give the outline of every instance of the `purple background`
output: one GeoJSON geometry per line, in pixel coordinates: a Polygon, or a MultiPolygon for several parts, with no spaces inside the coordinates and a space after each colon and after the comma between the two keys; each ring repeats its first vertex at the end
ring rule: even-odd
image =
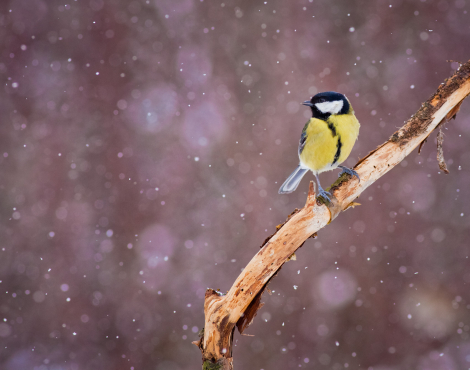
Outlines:
{"type": "MultiPolygon", "coordinates": [[[[206,287],[228,289],[263,241],[296,208],[304,205],[310,174],[294,194],[279,196],[276,190],[298,163],[297,143],[310,111],[299,104],[317,92],[333,90],[347,94],[362,125],[360,136],[346,165],[350,166],[392,135],[459,65],[445,60],[467,61],[470,57],[470,2],[464,0],[318,1],[80,0],[2,0],[0,7],[0,113],[0,212],[0,368],[7,370],[79,370],[84,369],[177,370],[201,368],[201,352],[191,343],[203,325],[203,298],[206,287]]],[[[465,102],[457,119],[446,126],[444,148],[450,175],[438,173],[434,133],[419,156],[416,150],[359,198],[360,207],[347,211],[297,251],[297,261],[287,263],[269,286],[272,291],[245,336],[235,335],[234,357],[236,369],[467,369],[470,365],[470,243],[470,104],[465,102]]],[[[336,180],[336,171],[321,175],[324,187],[336,180]]]]}

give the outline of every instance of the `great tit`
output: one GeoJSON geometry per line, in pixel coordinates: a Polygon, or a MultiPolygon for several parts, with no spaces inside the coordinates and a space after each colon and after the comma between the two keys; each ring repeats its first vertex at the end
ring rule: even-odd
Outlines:
{"type": "Polygon", "coordinates": [[[297,188],[303,176],[311,169],[316,178],[318,186],[318,195],[331,201],[331,194],[321,187],[318,174],[338,167],[342,169],[340,176],[345,173],[355,176],[360,180],[356,171],[340,165],[349,155],[358,137],[360,125],[348,100],[344,95],[336,92],[321,92],[301,104],[311,107],[312,117],[303,128],[299,143],[298,152],[300,163],[279,189],[279,194],[291,193],[297,188]]]}

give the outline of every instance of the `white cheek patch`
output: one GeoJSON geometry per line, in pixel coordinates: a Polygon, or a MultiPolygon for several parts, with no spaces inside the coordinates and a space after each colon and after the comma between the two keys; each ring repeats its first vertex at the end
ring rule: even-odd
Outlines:
{"type": "Polygon", "coordinates": [[[337,101],[318,103],[315,104],[318,109],[323,113],[336,114],[341,111],[341,110],[343,106],[343,102],[341,99],[337,101]]]}

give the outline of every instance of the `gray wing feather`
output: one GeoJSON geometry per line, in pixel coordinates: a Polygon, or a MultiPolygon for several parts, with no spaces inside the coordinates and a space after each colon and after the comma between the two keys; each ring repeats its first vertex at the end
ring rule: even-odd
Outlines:
{"type": "Polygon", "coordinates": [[[303,131],[301,135],[301,137],[299,143],[298,151],[299,157],[302,152],[305,146],[307,137],[306,131],[303,131]]]}

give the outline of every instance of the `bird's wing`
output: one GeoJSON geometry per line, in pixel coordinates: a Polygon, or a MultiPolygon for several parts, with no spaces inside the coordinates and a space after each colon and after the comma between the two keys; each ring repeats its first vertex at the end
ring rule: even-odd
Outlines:
{"type": "Polygon", "coordinates": [[[310,119],[305,125],[302,131],[299,143],[298,151],[299,157],[302,152],[305,146],[307,137],[307,128],[310,122],[310,119]]]}

